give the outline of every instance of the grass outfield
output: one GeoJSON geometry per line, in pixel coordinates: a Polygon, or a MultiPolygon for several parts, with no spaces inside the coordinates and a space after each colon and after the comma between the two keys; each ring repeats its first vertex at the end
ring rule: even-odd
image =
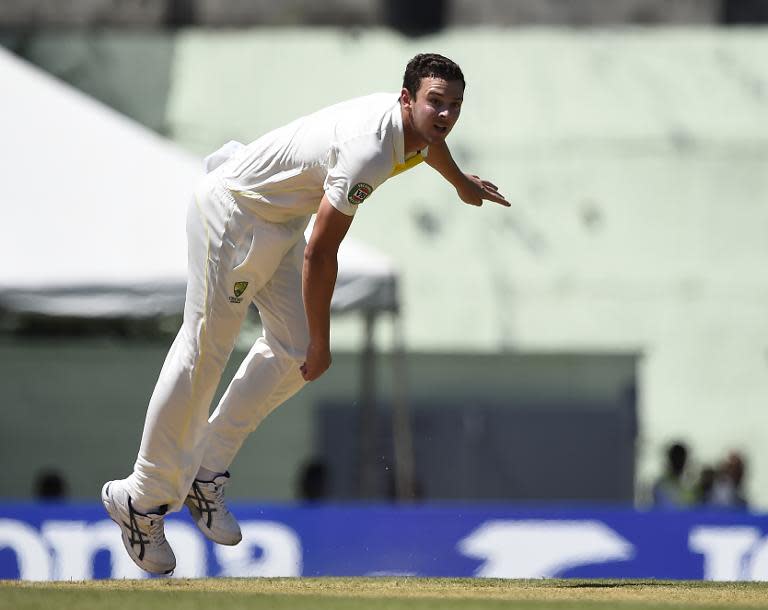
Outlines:
{"type": "Polygon", "coordinates": [[[703,609],[768,608],[768,583],[723,583],[638,580],[535,580],[383,578],[310,578],[109,580],[80,582],[44,582],[0,581],[0,610],[132,610],[136,609],[189,610],[429,610],[554,609],[649,610],[654,608],[703,609]]]}

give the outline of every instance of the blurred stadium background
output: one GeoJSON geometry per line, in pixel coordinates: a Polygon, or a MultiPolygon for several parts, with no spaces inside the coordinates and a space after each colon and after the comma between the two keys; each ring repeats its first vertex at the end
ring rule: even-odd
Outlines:
{"type": "MultiPolygon", "coordinates": [[[[184,247],[183,208],[199,159],[230,138],[247,142],[275,126],[335,101],[373,91],[399,89],[404,65],[416,52],[441,51],[461,64],[468,81],[464,114],[450,141],[461,167],[492,178],[513,203],[512,209],[463,207],[440,179],[424,168],[385,184],[356,219],[349,236],[392,274],[382,288],[389,300],[367,299],[344,309],[333,322],[334,365],[327,375],[272,414],[239,453],[230,496],[244,502],[350,501],[502,501],[515,506],[649,508],[671,442],[687,445],[684,508],[701,509],[694,497],[710,467],[716,480],[728,475],[728,464],[739,459],[748,509],[757,515],[768,510],[768,417],[768,279],[768,3],[758,0],[422,0],[348,0],[268,2],[264,0],[3,0],[0,11],[0,63],[4,125],[16,138],[1,138],[4,276],[0,279],[0,424],[0,504],[60,493],[75,501],[94,501],[102,481],[126,474],[136,455],[148,396],[178,323],[184,247]],[[116,257],[114,270],[99,264],[117,240],[125,260],[142,262],[146,274],[116,257]],[[95,160],[118,165],[107,180],[95,160]],[[73,98],[70,86],[98,99],[73,98]],[[54,166],[73,180],[56,180],[54,166]]],[[[259,329],[255,315],[244,328],[230,375],[259,329]]]]}

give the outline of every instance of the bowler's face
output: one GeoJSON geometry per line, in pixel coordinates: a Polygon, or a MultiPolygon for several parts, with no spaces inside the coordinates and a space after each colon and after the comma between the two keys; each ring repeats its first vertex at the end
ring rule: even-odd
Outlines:
{"type": "Polygon", "coordinates": [[[417,135],[429,145],[444,140],[454,126],[460,115],[464,89],[462,82],[457,80],[447,81],[440,78],[430,77],[423,77],[414,100],[408,96],[412,125],[417,135]]]}

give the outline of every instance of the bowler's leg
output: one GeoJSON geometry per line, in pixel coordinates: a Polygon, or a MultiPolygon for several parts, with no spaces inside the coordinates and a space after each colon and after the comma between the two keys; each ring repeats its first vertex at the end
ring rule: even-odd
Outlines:
{"type": "Polygon", "coordinates": [[[178,510],[183,502],[203,455],[207,422],[211,401],[233,347],[252,295],[258,288],[253,281],[244,294],[235,298],[232,274],[237,262],[238,252],[248,245],[252,232],[250,217],[242,212],[219,184],[208,176],[203,182],[188,213],[189,275],[183,325],[167,356],[149,404],[140,450],[131,476],[126,479],[127,490],[137,505],[146,508],[168,505],[170,511],[178,510]]]}
{"type": "Polygon", "coordinates": [[[257,293],[254,299],[260,313],[264,329],[263,335],[252,348],[225,393],[209,421],[208,444],[202,464],[205,469],[215,472],[225,472],[247,436],[278,406],[301,389],[305,383],[299,369],[305,357],[309,336],[302,296],[301,275],[305,242],[302,234],[297,243],[285,257],[269,283],[257,293]]]}
{"type": "Polygon", "coordinates": [[[246,311],[251,295],[244,295],[241,307],[229,301],[228,296],[239,248],[247,246],[250,220],[238,209],[232,197],[208,176],[202,182],[188,211],[189,275],[183,325],[165,361],[149,405],[140,451],[132,474],[126,479],[107,482],[102,489],[102,501],[109,515],[120,527],[124,545],[130,557],[144,570],[162,574],[171,572],[176,566],[175,556],[164,535],[163,521],[166,513],[179,508],[202,458],[204,438],[210,402],[246,311]]]}

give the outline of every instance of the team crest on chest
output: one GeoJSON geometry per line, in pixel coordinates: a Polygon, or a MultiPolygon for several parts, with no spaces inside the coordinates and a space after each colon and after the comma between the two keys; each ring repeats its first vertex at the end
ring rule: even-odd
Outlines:
{"type": "Polygon", "coordinates": [[[373,187],[366,183],[362,182],[354,185],[350,190],[348,194],[348,200],[351,205],[360,205],[373,191],[373,187]]]}

